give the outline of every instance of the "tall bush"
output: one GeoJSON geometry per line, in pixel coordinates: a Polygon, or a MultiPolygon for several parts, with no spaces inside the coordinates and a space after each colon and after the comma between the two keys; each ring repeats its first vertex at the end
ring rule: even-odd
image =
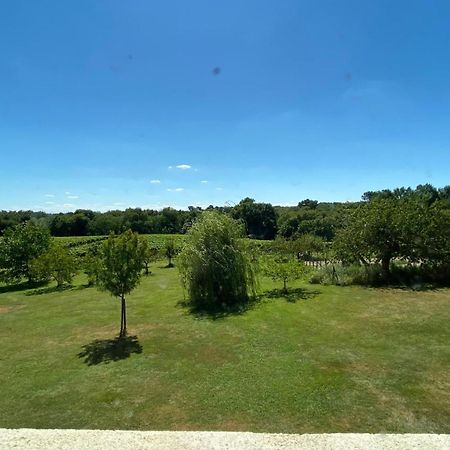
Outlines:
{"type": "Polygon", "coordinates": [[[214,212],[205,212],[201,217],[189,230],[182,250],[178,258],[182,280],[192,306],[199,308],[229,308],[248,301],[256,292],[256,273],[255,266],[246,250],[242,239],[244,231],[242,225],[227,215],[214,212]]]}

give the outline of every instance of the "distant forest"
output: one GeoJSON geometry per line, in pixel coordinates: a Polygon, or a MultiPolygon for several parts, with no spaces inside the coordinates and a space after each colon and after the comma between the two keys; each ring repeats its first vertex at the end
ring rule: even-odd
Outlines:
{"type": "Polygon", "coordinates": [[[246,198],[233,207],[210,206],[204,209],[190,205],[187,210],[177,210],[170,208],[165,208],[159,211],[150,209],[132,208],[102,212],[80,209],[73,212],[52,214],[43,212],[23,211],[0,211],[0,237],[7,228],[29,220],[47,226],[53,236],[85,236],[106,235],[112,232],[120,233],[128,229],[143,234],[184,234],[196,218],[205,210],[217,210],[227,213],[243,222],[248,236],[257,239],[272,239],[277,235],[292,239],[304,234],[315,235],[327,241],[333,240],[335,233],[340,227],[345,213],[363,203],[369,202],[376,198],[391,198],[395,199],[412,198],[429,206],[434,204],[450,210],[450,186],[436,188],[428,183],[414,188],[398,188],[393,190],[371,191],[364,193],[360,202],[333,203],[316,201],[308,199],[300,201],[297,206],[274,206],[269,203],[259,203],[250,198],[246,198]]]}

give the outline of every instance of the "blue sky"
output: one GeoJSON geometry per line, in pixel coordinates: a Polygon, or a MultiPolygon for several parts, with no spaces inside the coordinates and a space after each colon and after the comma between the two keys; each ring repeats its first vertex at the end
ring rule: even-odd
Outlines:
{"type": "Polygon", "coordinates": [[[306,197],[326,201],[358,200],[363,191],[429,182],[438,187],[450,183],[450,1],[329,0],[239,1],[150,1],[80,0],[76,2],[18,0],[0,3],[0,209],[36,209],[50,211],[67,211],[82,207],[103,210],[136,206],[154,208],[233,203],[247,196],[277,204],[295,204],[306,197]]]}

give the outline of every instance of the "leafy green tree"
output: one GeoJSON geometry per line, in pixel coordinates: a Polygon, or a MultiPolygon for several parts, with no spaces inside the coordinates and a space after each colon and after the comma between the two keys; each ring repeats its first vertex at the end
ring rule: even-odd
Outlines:
{"type": "Polygon", "coordinates": [[[310,261],[312,260],[325,259],[326,244],[323,239],[315,235],[309,234],[305,234],[298,237],[294,242],[294,246],[298,259],[308,260],[310,261]]]}
{"type": "Polygon", "coordinates": [[[34,224],[31,220],[5,230],[4,236],[0,243],[0,267],[2,270],[2,277],[7,281],[18,281],[24,277],[32,282],[32,274],[30,266],[33,259],[38,257],[47,251],[50,245],[51,238],[48,228],[34,224]]]}
{"type": "Polygon", "coordinates": [[[359,262],[367,266],[374,262],[381,262],[383,280],[389,281],[391,260],[396,257],[402,256],[401,252],[402,232],[399,220],[398,221],[401,205],[393,198],[379,197],[367,203],[361,205],[349,214],[346,225],[337,235],[334,245],[338,257],[345,262],[359,262]]]}
{"type": "Polygon", "coordinates": [[[103,247],[100,252],[100,262],[97,276],[99,288],[110,292],[112,296],[119,298],[121,301],[121,324],[119,337],[125,337],[127,332],[126,305],[126,300],[125,296],[131,292],[138,284],[140,280],[143,263],[143,254],[138,235],[129,230],[118,236],[112,235],[104,242],[103,247]]]}
{"type": "Polygon", "coordinates": [[[316,209],[318,205],[318,201],[309,199],[306,199],[299,202],[298,205],[299,208],[305,207],[313,209],[316,209]]]}
{"type": "Polygon", "coordinates": [[[34,279],[42,281],[47,281],[53,278],[57,283],[57,287],[62,287],[65,283],[70,284],[78,270],[78,263],[76,258],[66,248],[61,245],[54,244],[47,252],[32,260],[31,265],[31,269],[34,279]]]}
{"type": "Polygon", "coordinates": [[[204,309],[229,308],[247,302],[251,296],[255,295],[256,287],[256,272],[255,267],[245,248],[242,238],[243,234],[243,226],[227,215],[211,211],[202,214],[201,218],[194,223],[187,234],[182,251],[179,256],[179,266],[184,287],[186,288],[191,305],[197,308],[204,309]]]}
{"type": "Polygon", "coordinates": [[[165,243],[165,255],[168,259],[168,263],[167,267],[170,268],[174,266],[172,261],[175,256],[177,255],[178,251],[178,249],[173,239],[168,239],[165,243]]]}
{"type": "Polygon", "coordinates": [[[273,206],[268,203],[256,203],[252,198],[246,198],[233,208],[232,215],[235,219],[242,220],[245,225],[246,232],[249,237],[260,239],[273,239],[277,232],[277,214],[273,206]]]}
{"type": "Polygon", "coordinates": [[[149,267],[151,263],[157,261],[159,255],[159,251],[158,247],[149,243],[148,239],[144,237],[141,241],[141,249],[142,253],[144,270],[145,275],[149,275],[151,273],[149,267]]]}
{"type": "Polygon", "coordinates": [[[304,278],[309,271],[305,264],[291,257],[283,257],[278,256],[274,257],[270,257],[266,258],[263,268],[264,273],[274,281],[283,281],[283,288],[284,294],[288,292],[287,284],[292,281],[304,278]]]}
{"type": "Polygon", "coordinates": [[[83,271],[86,275],[88,279],[88,286],[92,286],[98,283],[98,275],[100,267],[101,262],[99,256],[95,254],[87,254],[83,259],[83,271]]]}

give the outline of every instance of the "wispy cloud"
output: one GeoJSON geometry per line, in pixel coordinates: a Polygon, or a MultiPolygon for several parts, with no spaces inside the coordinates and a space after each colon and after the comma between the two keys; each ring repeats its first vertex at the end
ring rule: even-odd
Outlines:
{"type": "Polygon", "coordinates": [[[68,195],[67,198],[70,199],[77,199],[80,197],[76,195],[68,195]]]}
{"type": "Polygon", "coordinates": [[[45,197],[49,198],[53,198],[56,196],[53,194],[45,194],[45,197]]]}
{"type": "Polygon", "coordinates": [[[66,208],[73,208],[74,206],[75,205],[68,203],[63,204],[63,207],[66,208]]]}
{"type": "Polygon", "coordinates": [[[52,201],[46,201],[45,204],[48,205],[53,205],[56,203],[52,201]]]}
{"type": "Polygon", "coordinates": [[[149,183],[154,184],[159,184],[162,182],[158,179],[153,179],[149,181],[151,182],[149,183]]]}
{"type": "Polygon", "coordinates": [[[72,195],[72,193],[68,191],[67,192],[66,190],[65,195],[72,195]]]}
{"type": "Polygon", "coordinates": [[[180,164],[176,166],[177,169],[186,170],[188,170],[192,168],[193,167],[189,164],[180,164]]]}
{"type": "Polygon", "coordinates": [[[223,188],[221,187],[217,187],[216,190],[219,191],[223,191],[223,188]]]}
{"type": "Polygon", "coordinates": [[[175,189],[168,188],[167,191],[172,192],[180,192],[184,191],[184,188],[178,187],[180,188],[173,188],[175,189]]]}
{"type": "Polygon", "coordinates": [[[208,182],[207,180],[201,180],[200,183],[205,184],[209,183],[208,182]]]}
{"type": "Polygon", "coordinates": [[[173,169],[173,166],[168,166],[169,171],[171,169],[173,169]]]}

